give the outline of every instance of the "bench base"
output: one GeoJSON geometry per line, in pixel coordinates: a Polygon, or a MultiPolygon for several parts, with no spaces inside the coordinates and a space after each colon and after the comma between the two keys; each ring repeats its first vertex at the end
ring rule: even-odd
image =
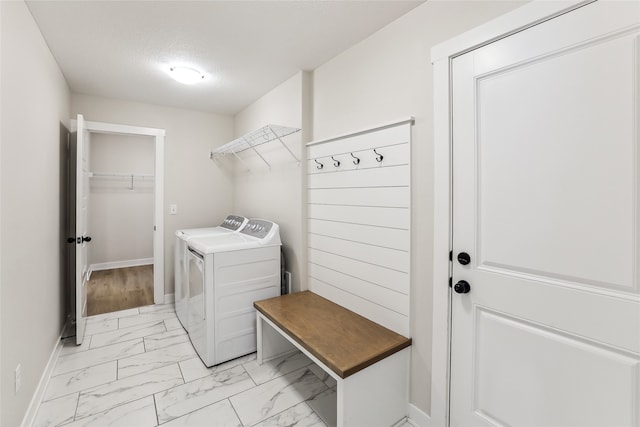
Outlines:
{"type": "Polygon", "coordinates": [[[392,426],[406,417],[408,410],[409,376],[410,352],[409,346],[346,378],[342,378],[285,333],[261,313],[257,311],[257,362],[260,364],[298,349],[337,381],[337,427],[346,427],[378,426],[385,427],[392,426]]]}

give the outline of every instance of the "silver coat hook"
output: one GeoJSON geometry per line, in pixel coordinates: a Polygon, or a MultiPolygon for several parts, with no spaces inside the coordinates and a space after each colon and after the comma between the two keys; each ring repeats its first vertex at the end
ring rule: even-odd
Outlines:
{"type": "Polygon", "coordinates": [[[354,158],[353,163],[354,165],[358,165],[360,163],[360,159],[357,157],[352,154],[354,153],[350,153],[350,155],[354,158]]]}
{"type": "Polygon", "coordinates": [[[334,165],[335,167],[339,167],[340,165],[340,161],[336,159],[332,156],[331,157],[333,161],[334,159],[334,165]]]}
{"type": "Polygon", "coordinates": [[[317,169],[322,169],[324,165],[316,159],[314,159],[314,160],[317,165],[317,169]]]}
{"type": "Polygon", "coordinates": [[[382,162],[382,161],[384,157],[383,155],[378,153],[375,148],[374,150],[373,148],[373,150],[376,155],[376,161],[378,162],[382,162]]]}

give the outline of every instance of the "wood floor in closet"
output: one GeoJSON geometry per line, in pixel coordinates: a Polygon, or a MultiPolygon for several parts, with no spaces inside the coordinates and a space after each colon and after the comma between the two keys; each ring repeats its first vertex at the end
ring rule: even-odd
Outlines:
{"type": "Polygon", "coordinates": [[[91,316],[99,314],[144,306],[153,304],[153,265],[140,266],[98,271],[92,272],[91,277],[87,285],[87,315],[91,316]]]}

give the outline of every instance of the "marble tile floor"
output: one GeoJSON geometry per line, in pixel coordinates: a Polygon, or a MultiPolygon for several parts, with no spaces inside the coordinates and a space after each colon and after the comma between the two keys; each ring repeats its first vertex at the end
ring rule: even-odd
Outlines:
{"type": "MultiPolygon", "coordinates": [[[[165,426],[331,426],[335,424],[336,382],[300,352],[258,366],[254,353],[207,369],[197,355],[176,316],[172,304],[136,308],[88,317],[85,339],[81,346],[75,346],[75,337],[65,342],[48,383],[34,421],[33,427],[124,426],[128,427],[165,426]]],[[[406,422],[399,427],[408,427],[412,425],[406,422]]]]}

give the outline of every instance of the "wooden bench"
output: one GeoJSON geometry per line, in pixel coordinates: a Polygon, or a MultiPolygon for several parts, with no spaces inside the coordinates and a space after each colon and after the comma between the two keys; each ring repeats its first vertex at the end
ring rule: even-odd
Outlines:
{"type": "Polygon", "coordinates": [[[261,364],[266,361],[291,352],[296,348],[300,350],[337,381],[337,406],[336,411],[338,427],[368,427],[379,426],[390,427],[407,415],[409,386],[409,355],[411,340],[309,291],[305,291],[255,302],[254,306],[257,310],[257,361],[261,364]]]}

